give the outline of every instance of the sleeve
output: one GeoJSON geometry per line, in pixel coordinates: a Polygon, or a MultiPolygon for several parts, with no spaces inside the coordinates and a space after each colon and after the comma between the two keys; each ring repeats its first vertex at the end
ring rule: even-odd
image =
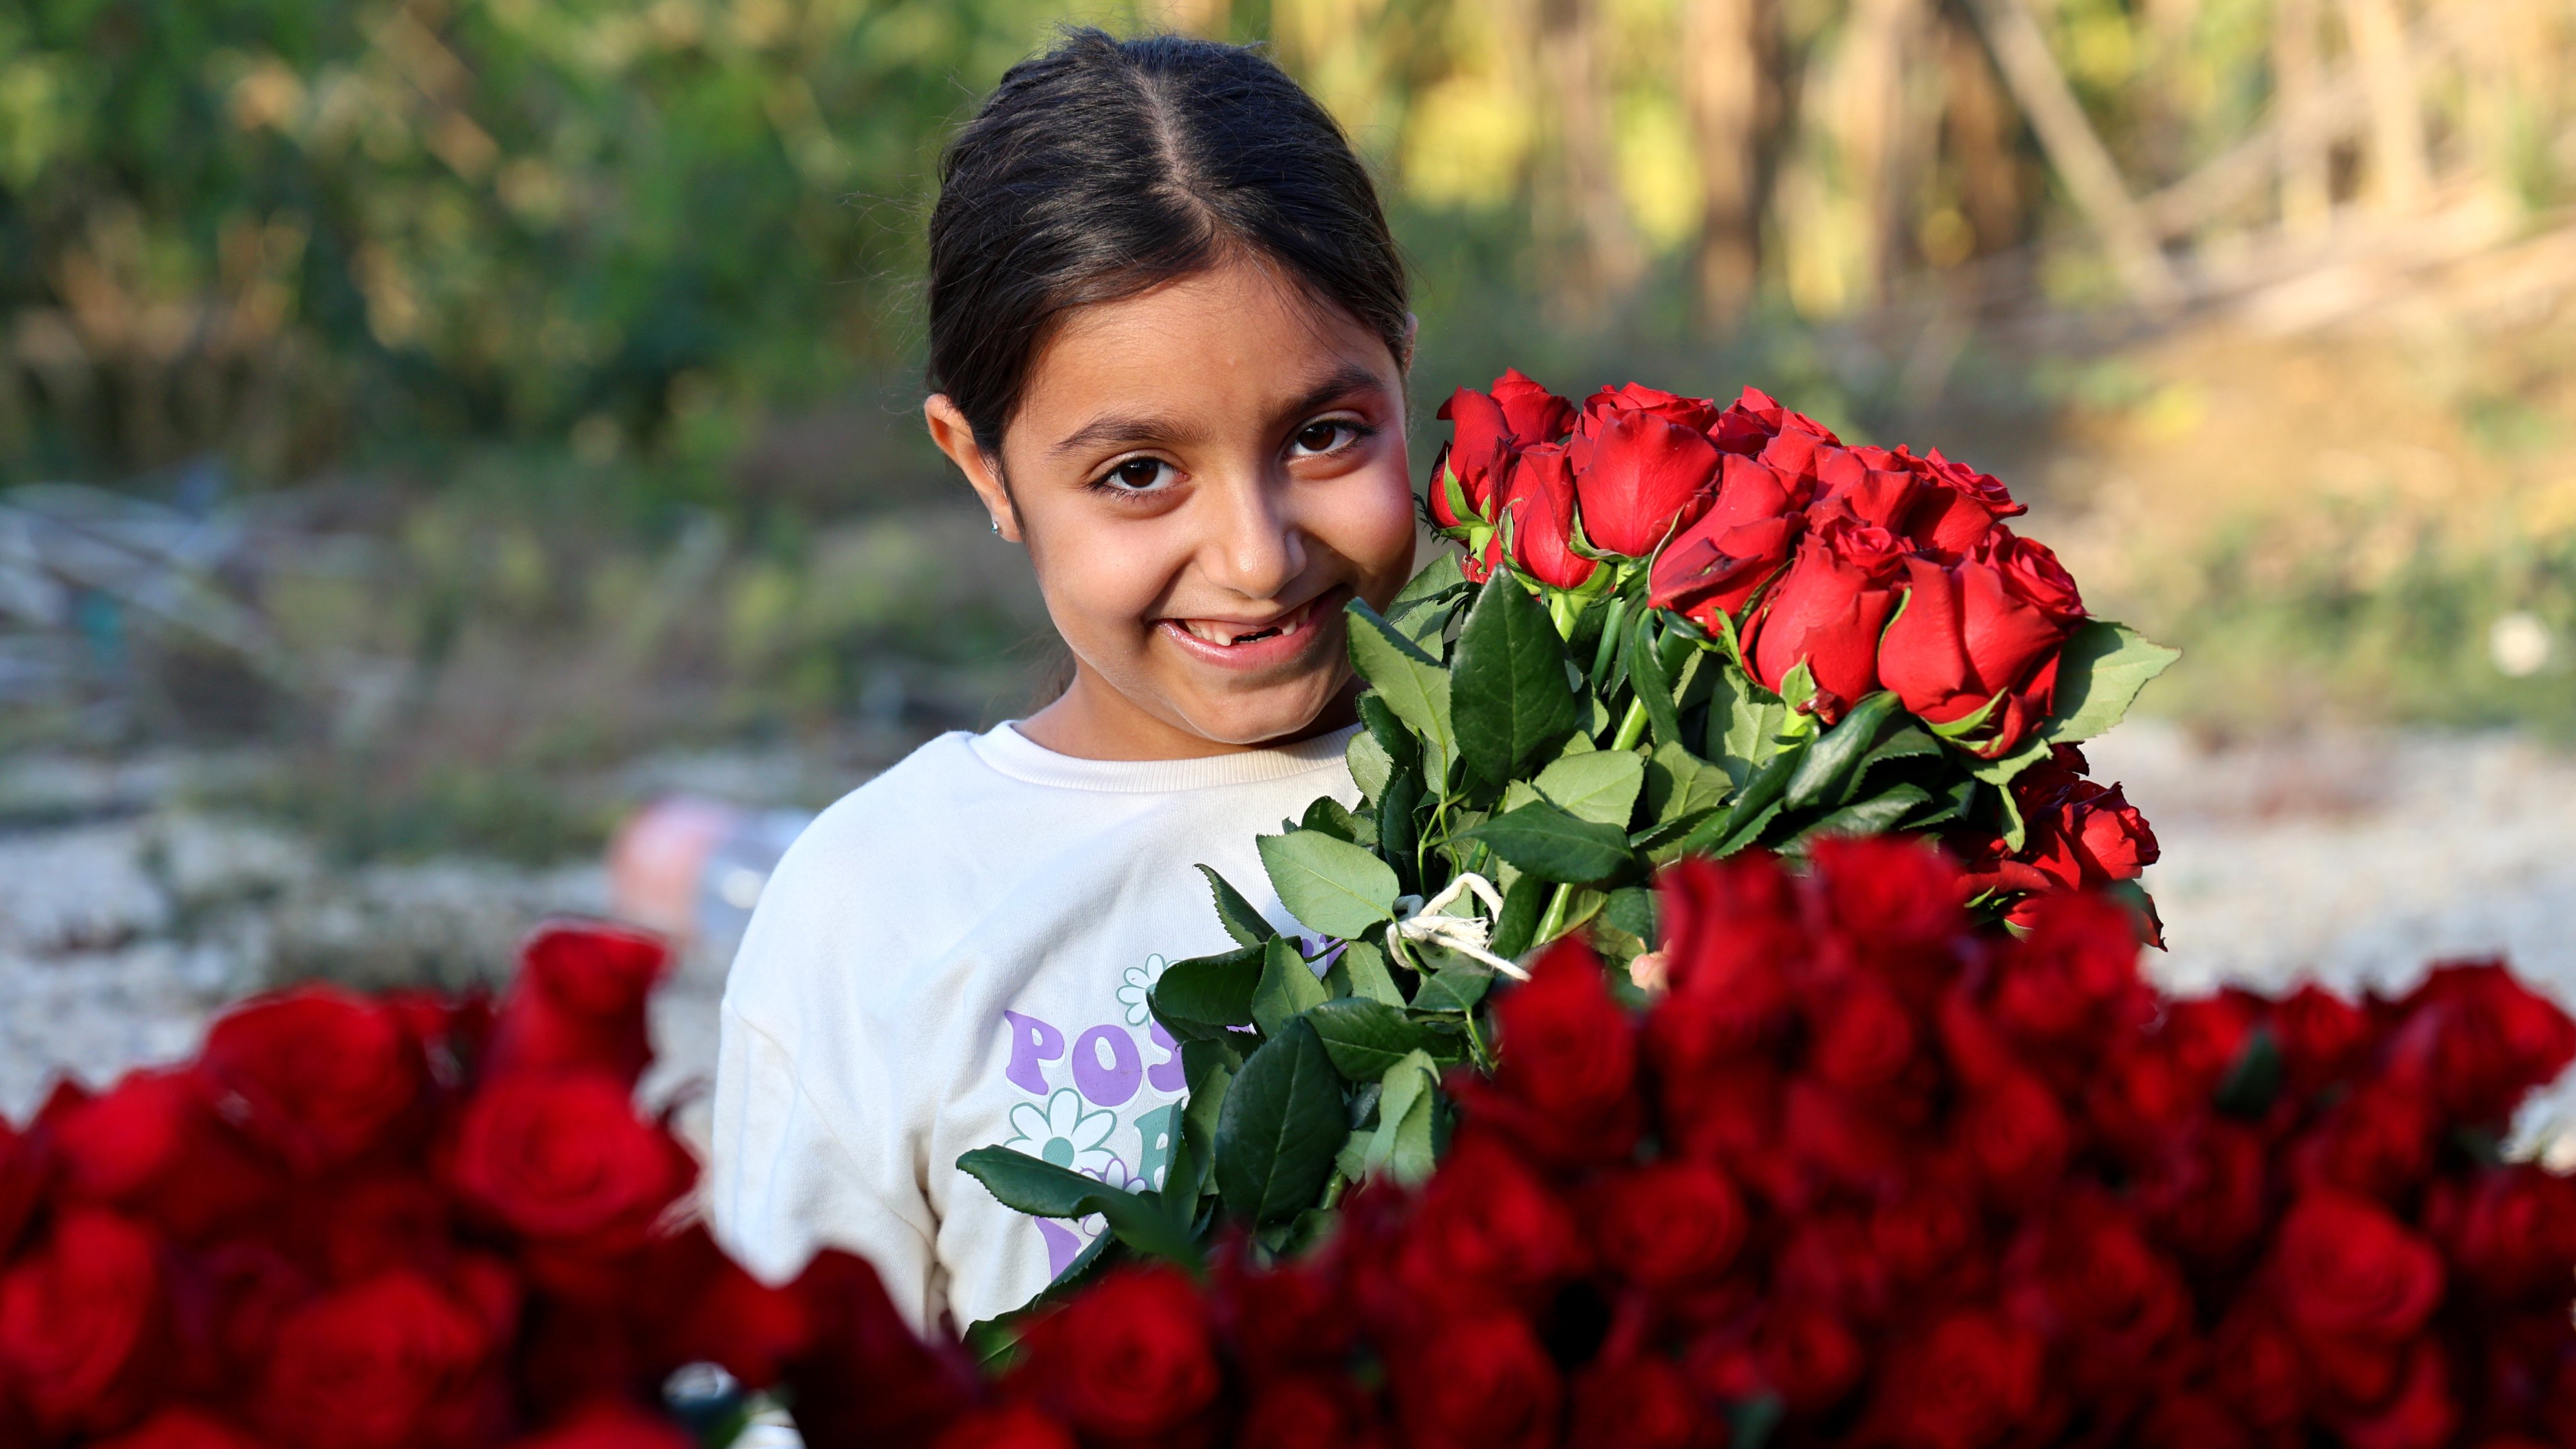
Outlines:
{"type": "Polygon", "coordinates": [[[909,1175],[869,1171],[863,1163],[888,1161],[894,1154],[857,1152],[834,1128],[799,1075],[797,1060],[776,1038],[744,1015],[728,995],[721,1014],[708,1205],[717,1239],[749,1270],[770,1283],[792,1279],[817,1250],[834,1246],[864,1257],[876,1268],[893,1303],[918,1333],[934,1319],[942,1292],[933,1252],[934,1228],[928,1206],[909,1175]]]}

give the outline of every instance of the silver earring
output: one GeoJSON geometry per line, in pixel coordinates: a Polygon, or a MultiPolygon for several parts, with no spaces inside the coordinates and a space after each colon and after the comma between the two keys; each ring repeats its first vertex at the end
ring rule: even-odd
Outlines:
{"type": "Polygon", "coordinates": [[[1000,525],[997,517],[988,520],[991,531],[995,536],[999,536],[1001,532],[1000,525]]]}

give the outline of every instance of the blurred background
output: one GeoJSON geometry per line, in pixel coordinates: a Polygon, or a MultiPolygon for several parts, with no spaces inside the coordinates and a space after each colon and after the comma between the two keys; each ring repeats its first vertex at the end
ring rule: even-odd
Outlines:
{"type": "Polygon", "coordinates": [[[1752,382],[1859,439],[1940,447],[2007,478],[2103,612],[2189,651],[2097,758],[2160,827],[2172,980],[2400,980],[2429,954],[2509,951],[2542,980],[2576,983],[2576,572],[2576,0],[1170,0],[1072,7],[1027,0],[24,0],[0,10],[0,1112],[23,1116],[50,1077],[185,1051],[214,1003],[277,981],[489,981],[544,911],[619,909],[692,940],[665,1014],[669,1087],[706,1065],[724,953],[797,821],[932,734],[1017,714],[1052,649],[1026,576],[919,434],[919,267],[938,144],[1007,66],[1069,21],[1263,42],[1341,118],[1377,170],[1419,282],[1416,459],[1436,450],[1435,402],[1511,363],[1572,394],[1629,378],[1725,396],[1752,382]]]}

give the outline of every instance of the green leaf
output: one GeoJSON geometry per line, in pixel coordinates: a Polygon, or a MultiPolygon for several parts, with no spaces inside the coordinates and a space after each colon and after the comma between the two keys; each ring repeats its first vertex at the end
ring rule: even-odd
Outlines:
{"type": "Polygon", "coordinates": [[[1047,1218],[1073,1218],[1087,1215],[1084,1200],[1103,1191],[1101,1182],[1035,1156],[997,1145],[973,1149],[960,1156],[955,1165],[983,1184],[992,1195],[1004,1205],[1020,1213],[1047,1218]]]}
{"type": "Polygon", "coordinates": [[[1610,893],[1601,914],[1605,923],[1645,942],[1649,950],[1654,946],[1656,925],[1656,895],[1649,887],[1628,887],[1610,893]]]}
{"type": "Polygon", "coordinates": [[[1354,733],[1346,746],[1346,761],[1365,799],[1374,800],[1381,798],[1394,769],[1392,757],[1372,733],[1364,729],[1354,733]]]}
{"type": "Polygon", "coordinates": [[[1341,976],[1351,997],[1377,1002],[1400,1008],[1406,1004],[1389,971],[1384,952],[1374,943],[1363,939],[1347,942],[1333,969],[1341,976]]]}
{"type": "Polygon", "coordinates": [[[1257,836],[1257,845],[1275,890],[1292,915],[1311,931],[1345,939],[1356,938],[1373,925],[1392,918],[1394,902],[1402,892],[1394,870],[1368,850],[1316,830],[1298,830],[1286,834],[1257,836]]]}
{"type": "Polygon", "coordinates": [[[1110,1231],[1137,1251],[1197,1268],[1204,1260],[1204,1251],[1192,1236],[1188,1222],[1178,1220],[1153,1193],[1133,1193],[1096,1186],[1096,1190],[1079,1203],[1085,1214],[1097,1212],[1105,1218],[1110,1231]]]}
{"type": "Polygon", "coordinates": [[[1497,575],[1478,594],[1459,636],[1451,689],[1458,752],[1475,776],[1496,787],[1527,774],[1540,761],[1550,756],[1583,721],[1578,698],[1568,679],[1569,664],[1562,640],[1545,609],[1507,575],[1497,575]]]}
{"type": "Polygon", "coordinates": [[[1429,1014],[1452,1014],[1470,1012],[1481,1001],[1491,987],[1494,973],[1479,966],[1459,965],[1435,973],[1427,977],[1411,1003],[1413,1012],[1429,1014]]]}
{"type": "Polygon", "coordinates": [[[1147,993],[1152,1015],[1177,1037],[1185,1040],[1220,1038],[1231,1028],[1252,1024],[1251,999],[1260,976],[1264,947],[1253,946],[1216,956],[1193,958],[1169,965],[1147,993]]]}
{"type": "Polygon", "coordinates": [[[1713,671],[1709,700],[1710,756],[1739,787],[1788,743],[1784,730],[1790,718],[1790,707],[1731,664],[1713,671]]]}
{"type": "Polygon", "coordinates": [[[2214,1104],[2220,1113],[2241,1119],[2258,1121],[2268,1115],[2284,1081],[2285,1063],[2275,1035],[2267,1025],[2254,1027],[2217,1091],[2214,1104]]]}
{"type": "Polygon", "coordinates": [[[1243,895],[1210,866],[1200,863],[1197,868],[1207,880],[1220,921],[1230,937],[1243,947],[1259,946],[1276,933],[1275,929],[1243,895]]]}
{"type": "Polygon", "coordinates": [[[1411,1020],[1403,1010],[1375,1001],[1353,998],[1327,1002],[1307,1010],[1304,1019],[1315,1028],[1337,1070],[1354,1084],[1375,1082],[1408,1053],[1429,1050],[1440,1041],[1429,1029],[1411,1020]]]}
{"type": "Polygon", "coordinates": [[[1895,693],[1881,690],[1858,703],[1843,719],[1816,739],[1804,754],[1783,795],[1784,809],[1796,811],[1837,798],[1876,743],[1885,725],[1901,708],[1895,693]]]}
{"type": "Polygon", "coordinates": [[[1265,1036],[1276,1038],[1284,1024],[1301,1013],[1328,1000],[1328,993],[1291,939],[1285,936],[1274,936],[1266,945],[1264,966],[1251,1003],[1253,1019],[1265,1036]]]}
{"type": "Polygon", "coordinates": [[[1929,792],[1916,785],[1908,783],[1894,786],[1884,794],[1839,809],[1801,830],[1795,839],[1801,842],[1825,835],[1861,835],[1883,833],[1893,828],[1917,807],[1933,799],[1929,792]]]}
{"type": "Polygon", "coordinates": [[[1625,830],[1647,775],[1644,759],[1633,752],[1623,750],[1577,754],[1560,758],[1541,771],[1534,782],[1537,791],[1551,804],[1580,819],[1625,830]]]}
{"type": "Polygon", "coordinates": [[[2052,752],[2051,742],[2043,738],[2034,737],[2021,748],[2010,754],[1994,760],[1977,759],[1970,766],[1970,773],[1977,779],[2002,788],[2026,769],[2049,757],[2052,752]]]}
{"type": "Polygon", "coordinates": [[[1372,690],[1363,692],[1354,704],[1366,732],[1377,741],[1391,762],[1401,766],[1418,764],[1420,744],[1404,723],[1396,716],[1383,697],[1372,690]]]}
{"type": "Polygon", "coordinates": [[[2061,654],[2055,696],[2056,716],[2039,732],[2048,741],[2074,743],[2099,736],[2119,722],[2144,687],[2181,657],[2179,651],[2151,642],[2122,624],[2096,618],[2079,627],[2061,654]]]}
{"type": "Polygon", "coordinates": [[[1582,820],[1543,801],[1497,815],[1456,837],[1480,841],[1524,872],[1550,880],[1578,884],[1604,879],[1628,864],[1632,857],[1624,829],[1582,820]]]}
{"type": "Polygon", "coordinates": [[[1438,745],[1446,756],[1454,739],[1452,721],[1452,682],[1450,673],[1361,601],[1355,599],[1345,608],[1351,619],[1348,634],[1354,666],[1396,718],[1417,735],[1438,745]]]}
{"type": "Polygon", "coordinates": [[[1680,717],[1675,701],[1675,678],[1666,664],[1656,630],[1657,612],[1649,610],[1640,613],[1634,625],[1632,648],[1628,651],[1631,678],[1637,697],[1646,708],[1654,739],[1658,745],[1679,743],[1681,736],[1680,717]]]}
{"type": "Polygon", "coordinates": [[[1495,955],[1504,959],[1514,959],[1529,949],[1554,886],[1537,875],[1524,874],[1505,889],[1503,905],[1492,932],[1488,948],[1495,955]]]}
{"type": "Polygon", "coordinates": [[[1298,1018],[1248,1058],[1228,1091],[1216,1132],[1214,1168],[1219,1194],[1230,1216],[1253,1225],[1284,1221],[1312,1204],[1331,1168],[1334,1154],[1347,1131],[1342,1082],[1315,1028],[1298,1018]]]}
{"type": "Polygon", "coordinates": [[[1683,844],[1683,853],[1724,858],[1749,845],[1782,810],[1781,801],[1789,780],[1801,763],[1808,745],[1804,744],[1774,755],[1748,780],[1724,813],[1712,817],[1693,831],[1683,844]]]}
{"type": "Polygon", "coordinates": [[[1373,818],[1366,821],[1331,796],[1323,796],[1311,802],[1299,821],[1300,828],[1320,831],[1335,838],[1373,850],[1375,846],[1375,823],[1373,818]]]}
{"type": "Polygon", "coordinates": [[[1463,592],[1472,586],[1463,571],[1461,554],[1455,549],[1443,548],[1436,551],[1435,557],[1406,583],[1389,604],[1390,614],[1408,612],[1413,606],[1439,601],[1463,592]]]}
{"type": "Polygon", "coordinates": [[[1408,1186],[1427,1179],[1434,1165],[1434,1118],[1438,1100],[1436,1063],[1417,1051],[1394,1063],[1384,1073],[1379,1104],[1379,1125],[1363,1154],[1362,1167],[1370,1176],[1383,1173],[1408,1186]]]}
{"type": "Polygon", "coordinates": [[[1735,785],[1722,770],[1701,760],[1679,745],[1665,744],[1656,749],[1643,774],[1643,793],[1649,815],[1658,822],[1671,822],[1721,807],[1735,785]]]}
{"type": "Polygon", "coordinates": [[[1394,772],[1376,803],[1374,848],[1395,867],[1401,889],[1418,888],[1416,809],[1422,796],[1421,778],[1409,768],[1394,772]]]}

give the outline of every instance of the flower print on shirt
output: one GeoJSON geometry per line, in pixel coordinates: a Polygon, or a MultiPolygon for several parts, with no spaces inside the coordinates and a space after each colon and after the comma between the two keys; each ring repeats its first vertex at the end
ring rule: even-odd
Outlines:
{"type": "Polygon", "coordinates": [[[1113,1111],[1084,1112],[1082,1095],[1070,1088],[1062,1088],[1048,1097],[1043,1109],[1031,1102],[1014,1106],[1008,1116],[1014,1135],[1000,1145],[1098,1179],[1116,1159],[1106,1145],[1118,1122],[1113,1111]]]}
{"type": "Polygon", "coordinates": [[[1150,955],[1144,965],[1128,967],[1123,974],[1123,982],[1115,996],[1125,1009],[1125,1022],[1131,1027],[1145,1027],[1151,1019],[1150,990],[1165,971],[1168,963],[1162,955],[1150,955]]]}

